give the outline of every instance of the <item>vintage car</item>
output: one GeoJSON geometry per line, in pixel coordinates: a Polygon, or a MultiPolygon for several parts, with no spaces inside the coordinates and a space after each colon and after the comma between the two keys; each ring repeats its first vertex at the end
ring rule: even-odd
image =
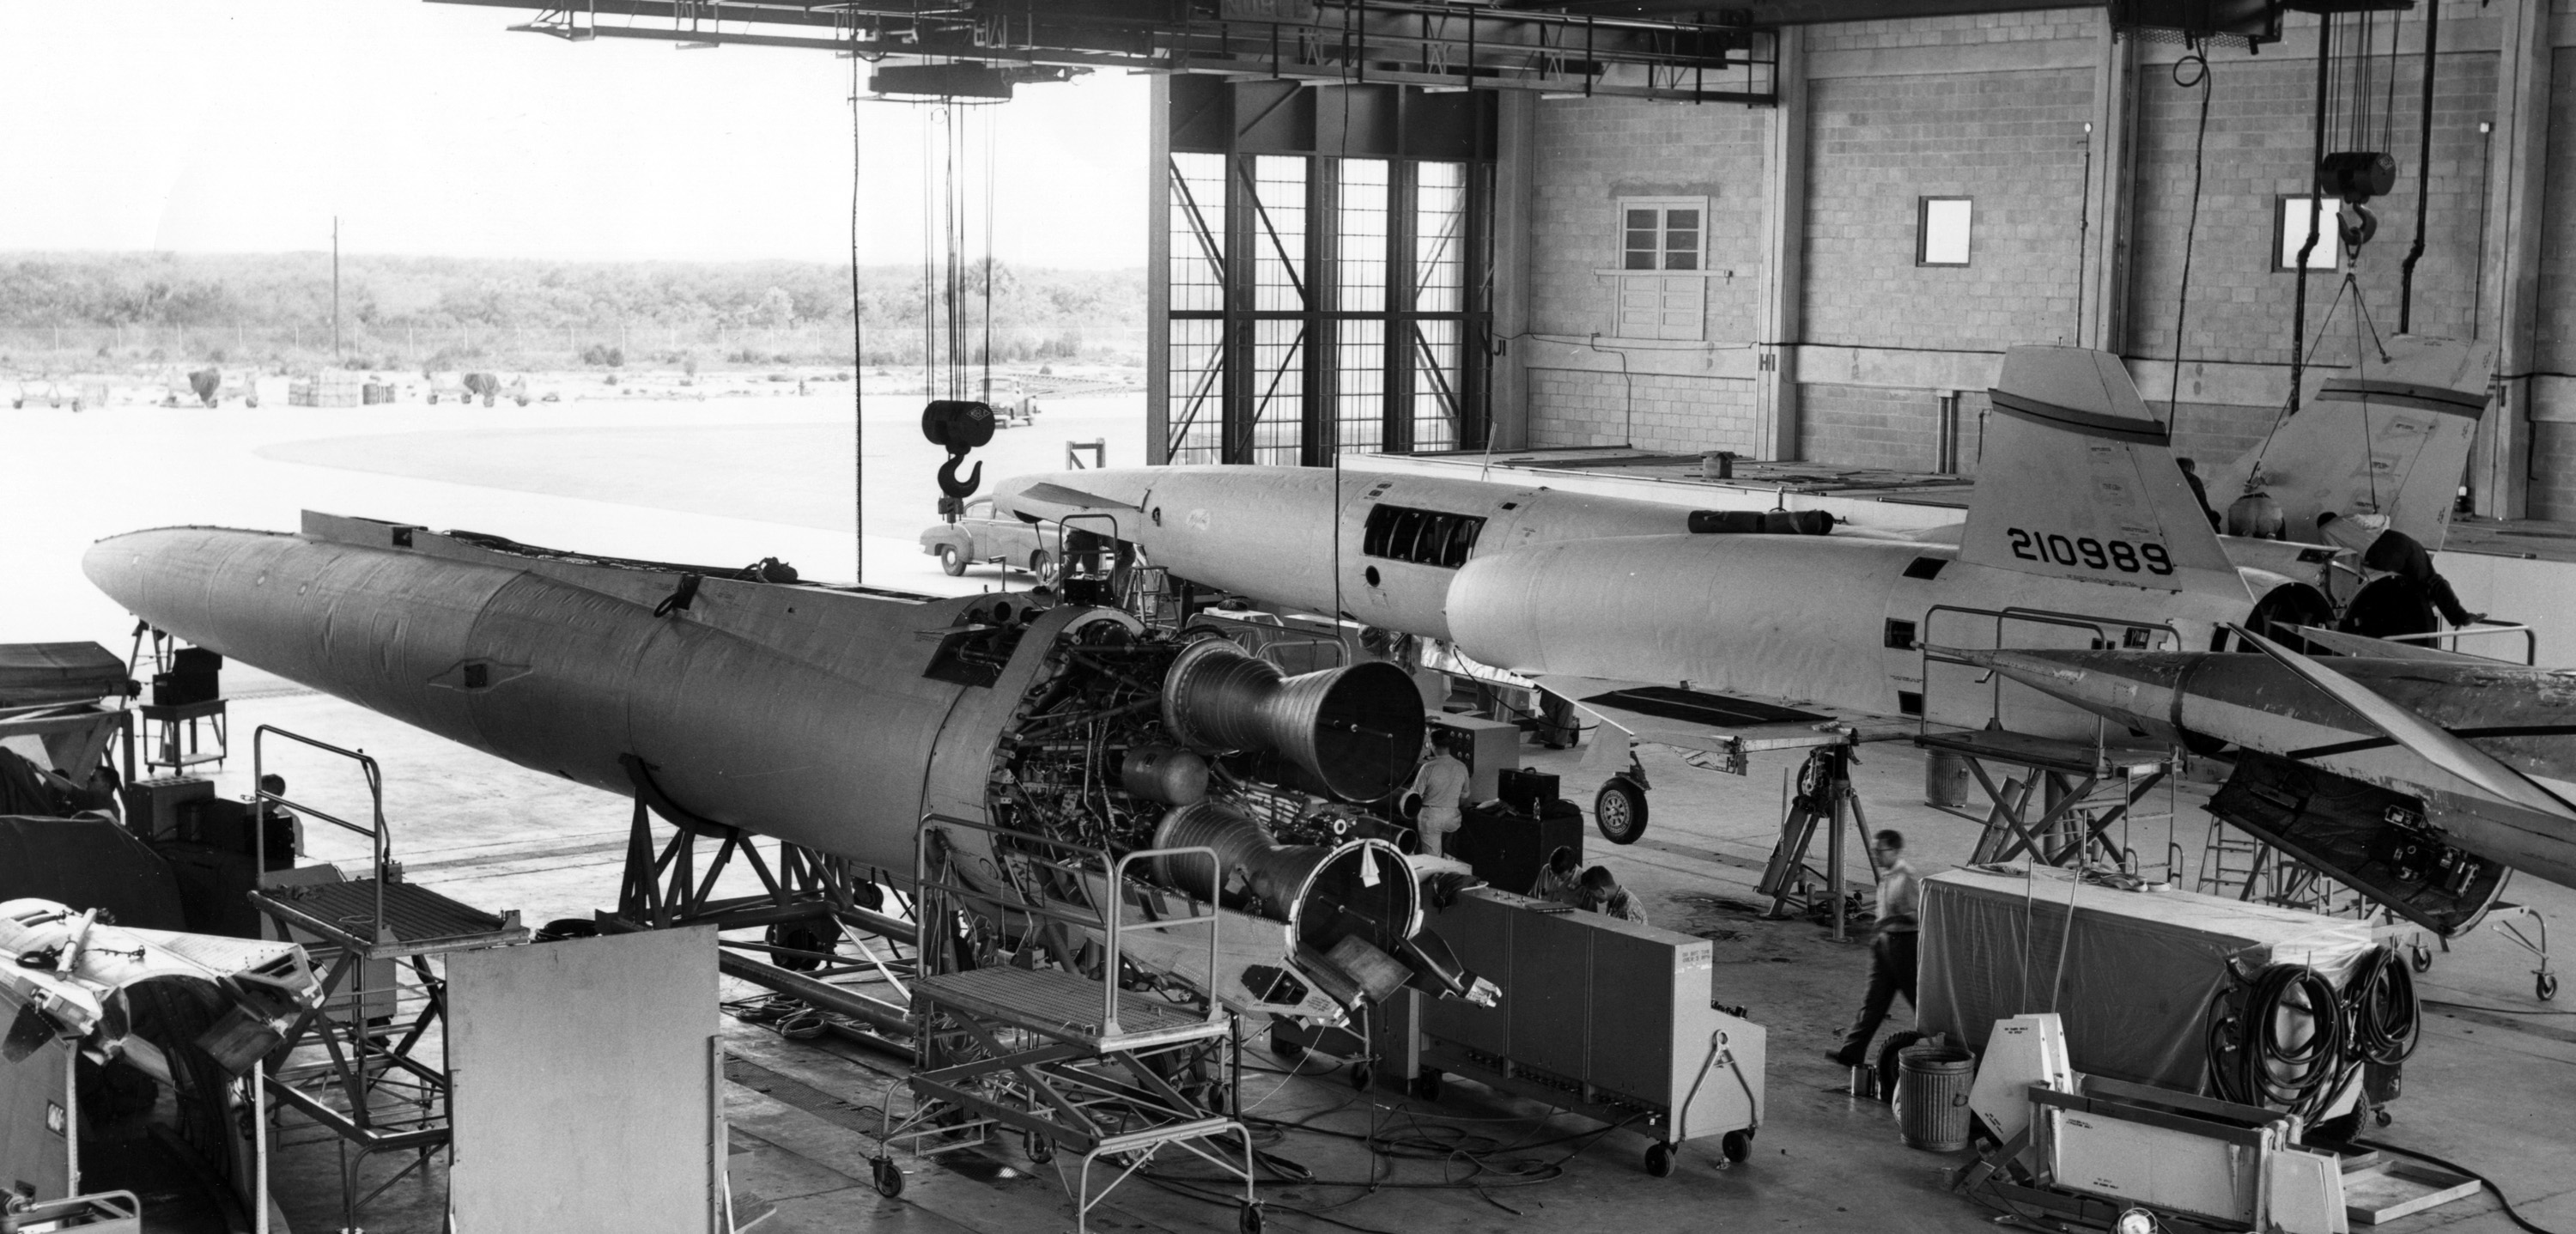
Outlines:
{"type": "Polygon", "coordinates": [[[1053,550],[1044,543],[1042,524],[1028,522],[1006,510],[998,510],[990,497],[968,501],[958,522],[937,524],[920,533],[923,552],[937,556],[944,571],[951,576],[963,575],[968,564],[988,562],[1025,570],[1047,585],[1054,581],[1058,564],[1053,550]]]}

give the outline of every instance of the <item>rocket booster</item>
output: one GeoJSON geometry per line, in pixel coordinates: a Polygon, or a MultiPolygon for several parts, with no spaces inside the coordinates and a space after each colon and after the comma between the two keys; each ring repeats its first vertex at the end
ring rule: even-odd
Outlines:
{"type": "MultiPolygon", "coordinates": [[[[1387,954],[1421,956],[1419,884],[1390,844],[1299,833],[1291,806],[1314,794],[1363,803],[1390,797],[1415,766],[1425,726],[1417,690],[1400,669],[1372,662],[1293,678],[1228,646],[1193,648],[1123,612],[1006,594],[943,600],[880,590],[760,581],[749,571],[581,556],[480,535],[307,513],[302,535],[191,527],[135,532],[98,542],[83,561],[91,581],[146,621],[205,647],[519,764],[624,795],[649,795],[699,820],[777,838],[907,877],[921,820],[938,815],[1117,853],[1149,848],[1178,808],[1196,806],[1192,837],[1259,869],[1234,871],[1228,886],[1290,888],[1293,894],[1228,894],[1229,929],[1277,937],[1266,963],[1296,971],[1355,931],[1387,954]]],[[[1194,976],[1239,1009],[1333,1017],[1332,978],[1249,987],[1232,970],[1194,976]]],[[[981,828],[947,828],[946,843],[1003,869],[1009,841],[981,828]]],[[[1026,893],[995,873],[992,892],[1006,904],[1026,893]]]]}

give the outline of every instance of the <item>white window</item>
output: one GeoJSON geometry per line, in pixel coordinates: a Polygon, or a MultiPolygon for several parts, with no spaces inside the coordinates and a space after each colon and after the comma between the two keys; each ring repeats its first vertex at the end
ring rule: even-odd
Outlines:
{"type": "MultiPolygon", "coordinates": [[[[2307,244],[2311,220],[2311,198],[2306,196],[2285,196],[2278,199],[2276,211],[2276,271],[2298,270],[2300,249],[2307,244]]],[[[2307,260],[2307,268],[2313,270],[2334,270],[2340,256],[2338,232],[2338,201],[2328,198],[2316,214],[2317,241],[2307,260]]]]}
{"type": "Polygon", "coordinates": [[[1708,200],[1703,197],[1683,198],[1624,198],[1617,201],[1618,258],[1611,270],[1617,286],[1613,334],[1626,338],[1696,341],[1704,338],[1706,311],[1708,200]]]}
{"type": "Polygon", "coordinates": [[[1918,208],[1918,243],[1917,264],[1923,266],[1966,266],[1970,264],[1973,215],[1972,200],[1964,197],[1921,197],[1918,208]]]}

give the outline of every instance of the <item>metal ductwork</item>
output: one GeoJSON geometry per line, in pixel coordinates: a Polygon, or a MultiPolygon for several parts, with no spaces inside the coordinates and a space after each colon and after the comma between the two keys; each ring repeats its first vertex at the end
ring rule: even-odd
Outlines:
{"type": "Polygon", "coordinates": [[[1288,760],[1322,791],[1348,802],[1385,798],[1407,779],[1419,762],[1425,728],[1421,696],[1411,678],[1392,663],[1369,662],[1292,677],[1221,638],[1194,643],[1174,661],[1165,678],[1161,712],[1168,731],[1190,748],[1206,753],[1269,751],[1288,760]]]}

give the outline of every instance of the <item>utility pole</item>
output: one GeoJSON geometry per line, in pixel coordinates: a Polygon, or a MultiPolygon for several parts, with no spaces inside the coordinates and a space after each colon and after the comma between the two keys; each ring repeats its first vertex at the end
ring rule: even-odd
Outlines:
{"type": "Polygon", "coordinates": [[[334,215],[332,233],[332,344],[335,364],[341,359],[341,339],[339,221],[334,215]]]}

